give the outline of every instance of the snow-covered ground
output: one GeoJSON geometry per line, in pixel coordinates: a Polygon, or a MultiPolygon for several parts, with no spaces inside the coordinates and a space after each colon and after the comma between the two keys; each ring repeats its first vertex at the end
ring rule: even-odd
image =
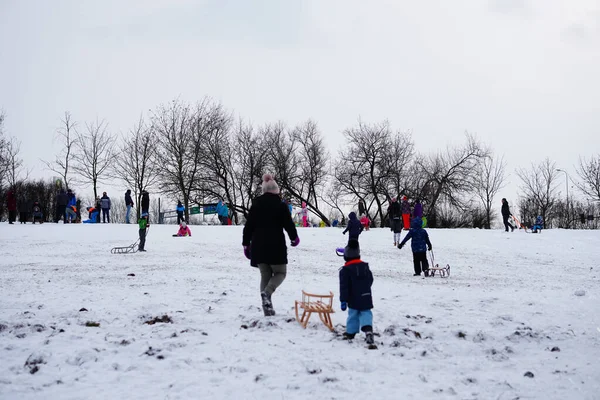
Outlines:
{"type": "Polygon", "coordinates": [[[111,247],[133,243],[138,235],[136,225],[0,225],[0,399],[338,399],[361,398],[390,399],[600,399],[600,231],[548,230],[539,235],[476,230],[429,230],[437,262],[452,265],[450,279],[413,277],[411,248],[394,249],[390,230],[374,229],[361,235],[362,258],[370,263],[374,276],[374,325],[378,350],[367,350],[362,338],[347,343],[328,331],[315,316],[306,331],[294,319],[293,305],[303,289],[314,292],[334,291],[336,312],[332,317],[338,333],[343,332],[346,314],[339,310],[337,277],[342,261],[333,250],[346,242],[339,228],[300,228],[301,246],[289,250],[288,278],[272,298],[278,315],[267,319],[262,314],[258,289],[259,273],[243,258],[240,227],[192,226],[192,238],[173,238],[174,226],[151,226],[145,254],[110,255],[111,247]],[[148,320],[167,315],[173,322],[146,324],[148,320]]]}

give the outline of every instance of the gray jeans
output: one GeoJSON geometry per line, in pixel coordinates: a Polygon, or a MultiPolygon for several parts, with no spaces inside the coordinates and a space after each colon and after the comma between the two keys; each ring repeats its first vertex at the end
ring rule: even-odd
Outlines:
{"type": "Polygon", "coordinates": [[[286,264],[276,265],[262,264],[258,264],[261,275],[260,290],[266,292],[270,296],[274,293],[276,289],[280,286],[285,279],[287,269],[286,264]]]}

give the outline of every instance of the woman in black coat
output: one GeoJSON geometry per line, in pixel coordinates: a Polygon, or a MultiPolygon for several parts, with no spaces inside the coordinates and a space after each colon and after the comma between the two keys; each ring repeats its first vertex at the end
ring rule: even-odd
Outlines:
{"type": "Polygon", "coordinates": [[[503,218],[503,222],[505,227],[505,231],[508,232],[509,227],[511,230],[511,232],[514,231],[514,226],[511,225],[508,221],[509,221],[509,217],[513,215],[510,211],[509,206],[507,200],[503,197],[502,202],[501,213],[503,218]]]}
{"type": "Polygon", "coordinates": [[[358,204],[358,212],[359,212],[358,216],[361,217],[364,215],[366,215],[366,207],[364,201],[361,199],[358,204]]]}
{"type": "Polygon", "coordinates": [[[141,205],[142,213],[149,213],[149,193],[145,190],[142,191],[141,205]]]}
{"type": "Polygon", "coordinates": [[[260,287],[263,309],[265,316],[275,315],[271,300],[271,294],[279,287],[286,277],[287,265],[287,250],[283,229],[287,232],[293,246],[297,246],[300,241],[294,224],[286,204],[282,202],[279,196],[279,187],[270,174],[264,174],[262,186],[263,194],[254,200],[243,231],[243,243],[244,253],[251,261],[251,265],[259,268],[261,275],[260,287]]]}

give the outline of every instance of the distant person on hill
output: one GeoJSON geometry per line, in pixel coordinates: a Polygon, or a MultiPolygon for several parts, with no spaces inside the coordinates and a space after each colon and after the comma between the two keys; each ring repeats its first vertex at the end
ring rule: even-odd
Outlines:
{"type": "Polygon", "coordinates": [[[66,209],[69,199],[67,194],[62,188],[55,198],[55,214],[54,223],[58,223],[62,216],[64,224],[66,221],[66,209]]]}
{"type": "Polygon", "coordinates": [[[16,220],[17,208],[17,202],[15,194],[13,190],[9,190],[7,194],[7,205],[9,216],[8,215],[8,220],[9,224],[13,224],[16,220]]]}
{"type": "Polygon", "coordinates": [[[229,210],[227,206],[223,201],[224,200],[219,200],[217,204],[216,209],[218,216],[219,221],[220,219],[221,225],[228,225],[228,218],[229,210]]]}
{"type": "Polygon", "coordinates": [[[391,200],[390,205],[388,209],[388,216],[390,223],[390,229],[393,233],[394,239],[394,247],[399,243],[401,238],[402,224],[401,218],[402,216],[401,207],[396,198],[394,196],[391,200]]]}
{"type": "Polygon", "coordinates": [[[173,237],[190,237],[192,236],[190,228],[187,225],[185,221],[182,221],[181,223],[178,231],[177,234],[174,234],[173,237]]]}
{"type": "Polygon", "coordinates": [[[177,218],[177,223],[180,224],[181,224],[181,222],[185,220],[184,217],[185,208],[181,202],[179,200],[176,208],[177,218]]]}
{"type": "Polygon", "coordinates": [[[149,201],[150,203],[149,197],[149,193],[145,190],[142,191],[141,206],[141,213],[145,213],[148,214],[149,212],[149,201]]]}
{"type": "Polygon", "coordinates": [[[358,215],[366,215],[366,207],[364,202],[361,198],[358,203],[358,215]]]}
{"type": "Polygon", "coordinates": [[[413,212],[413,218],[422,218],[423,216],[423,206],[420,200],[418,199],[417,199],[414,205],[413,212]]]}
{"type": "Polygon", "coordinates": [[[510,216],[511,218],[512,214],[510,211],[508,203],[505,197],[504,199],[503,197],[502,202],[501,213],[503,218],[503,222],[505,227],[505,230],[507,233],[510,227],[512,233],[513,230],[514,232],[514,226],[508,222],[510,216]]]}
{"type": "Polygon", "coordinates": [[[26,224],[26,221],[27,222],[32,205],[31,204],[27,199],[23,198],[19,201],[19,220],[21,224],[26,224]]]}
{"type": "Polygon", "coordinates": [[[100,223],[101,221],[101,202],[99,197],[96,198],[95,206],[96,207],[94,207],[97,212],[96,217],[96,223],[100,223]]]}
{"type": "Polygon", "coordinates": [[[77,218],[77,210],[76,206],[77,204],[77,200],[75,195],[70,188],[67,192],[68,202],[65,211],[66,218],[64,223],[73,223],[77,218]]]}
{"type": "Polygon", "coordinates": [[[309,226],[308,221],[308,209],[306,203],[307,202],[302,202],[302,207],[298,214],[299,215],[301,216],[302,224],[303,227],[307,227],[309,226]]]}
{"type": "Polygon", "coordinates": [[[360,218],[361,225],[362,225],[365,231],[368,231],[370,227],[370,221],[367,215],[362,215],[360,218]]]}
{"type": "Polygon", "coordinates": [[[541,233],[541,232],[543,228],[543,221],[542,216],[537,216],[535,223],[532,227],[532,233],[541,233]]]}
{"type": "Polygon", "coordinates": [[[36,221],[40,223],[41,225],[44,221],[44,216],[40,205],[36,200],[33,204],[32,210],[33,224],[37,223],[36,222],[36,221]]]}
{"type": "Polygon", "coordinates": [[[131,210],[134,205],[133,198],[132,200],[131,194],[131,190],[128,189],[125,194],[126,215],[126,224],[130,224],[130,214],[131,210]]]}
{"type": "Polygon", "coordinates": [[[87,210],[89,214],[88,220],[83,221],[83,223],[90,224],[94,224],[98,222],[98,217],[99,211],[94,207],[87,207],[87,210]]]}
{"type": "Polygon", "coordinates": [[[411,223],[410,219],[411,213],[411,209],[407,196],[403,196],[402,199],[402,216],[404,228],[406,230],[410,229],[411,223]]]}
{"type": "Polygon", "coordinates": [[[103,192],[103,195],[100,200],[102,212],[102,222],[105,223],[110,223],[110,215],[111,201],[106,192],[103,192]]]}

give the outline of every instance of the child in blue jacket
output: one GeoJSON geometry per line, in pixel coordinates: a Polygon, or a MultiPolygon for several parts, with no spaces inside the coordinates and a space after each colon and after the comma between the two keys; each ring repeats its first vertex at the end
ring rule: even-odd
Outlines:
{"type": "Polygon", "coordinates": [[[360,221],[358,219],[355,212],[351,212],[348,216],[349,218],[348,224],[346,228],[343,232],[343,234],[349,233],[349,239],[348,243],[350,243],[350,240],[354,239],[358,240],[359,235],[360,235],[364,228],[360,221]]]}
{"type": "Polygon", "coordinates": [[[541,216],[537,216],[535,223],[532,228],[532,232],[535,233],[541,233],[541,232],[543,228],[543,220],[541,216]]]}
{"type": "Polygon", "coordinates": [[[429,276],[429,266],[427,258],[427,250],[431,250],[432,246],[428,234],[426,230],[422,228],[422,219],[417,217],[412,220],[411,228],[403,240],[398,246],[400,250],[408,240],[412,238],[411,247],[413,252],[414,276],[421,276],[421,270],[424,272],[425,276],[429,276]]]}
{"type": "Polygon", "coordinates": [[[185,221],[184,216],[184,214],[185,208],[181,202],[179,200],[176,208],[177,216],[177,224],[181,224],[182,221],[185,221]]]}
{"type": "Polygon", "coordinates": [[[360,329],[366,334],[366,342],[370,345],[374,344],[372,324],[373,317],[372,312],[373,305],[371,289],[373,282],[373,276],[367,263],[361,261],[359,244],[357,239],[351,238],[344,250],[344,259],[346,262],[339,272],[341,311],[348,309],[348,314],[346,326],[346,331],[343,335],[345,339],[353,339],[360,329]]]}

